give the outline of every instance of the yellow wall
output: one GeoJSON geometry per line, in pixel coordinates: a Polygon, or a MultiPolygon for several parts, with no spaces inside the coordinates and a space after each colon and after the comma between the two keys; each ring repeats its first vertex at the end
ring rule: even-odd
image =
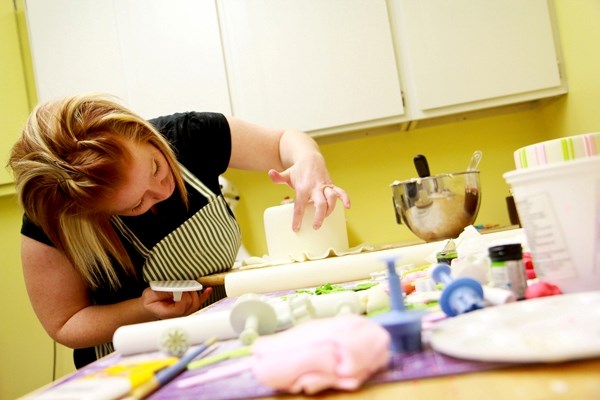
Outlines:
{"type": "MultiPolygon", "coordinates": [[[[536,111],[514,114],[406,132],[391,132],[368,138],[321,145],[334,181],[351,195],[352,208],[346,212],[350,246],[366,242],[373,244],[380,244],[417,239],[405,225],[396,225],[389,184],[396,180],[408,179],[417,176],[412,161],[414,155],[423,153],[427,156],[432,173],[455,172],[464,170],[473,151],[479,148],[484,153],[481,164],[482,204],[476,223],[508,225],[509,221],[504,199],[510,192],[502,177],[502,173],[513,169],[512,152],[518,147],[545,139],[545,131],[536,111]]],[[[239,188],[241,200],[235,211],[241,219],[244,243],[252,254],[261,255],[266,254],[266,245],[263,231],[262,210],[277,203],[291,192],[283,186],[274,189],[265,174],[231,171],[225,175],[239,188]]]]}
{"type": "MultiPolygon", "coordinates": [[[[25,290],[20,268],[19,243],[20,212],[12,195],[0,197],[0,312],[4,316],[0,326],[0,399],[12,399],[27,390],[47,382],[52,378],[52,343],[37,321],[29,304],[25,290]],[[37,360],[42,360],[42,365],[37,360]]],[[[11,181],[8,170],[4,169],[10,145],[15,139],[29,109],[22,65],[15,17],[11,0],[1,0],[0,5],[0,149],[1,156],[0,185],[11,181]]],[[[0,192],[6,192],[6,186],[0,186],[0,192]]]]}
{"type": "Polygon", "coordinates": [[[0,400],[13,399],[49,382],[55,377],[60,377],[73,370],[71,350],[59,345],[55,345],[45,332],[37,320],[28,300],[20,268],[19,235],[21,220],[21,211],[17,204],[12,186],[4,183],[13,181],[8,170],[4,168],[7,160],[9,148],[16,138],[23,123],[30,109],[30,101],[33,97],[28,89],[26,78],[27,73],[23,68],[18,30],[23,27],[18,25],[12,0],[0,0],[0,162],[2,166],[0,170],[0,311],[4,318],[0,325],[0,400]],[[52,356],[56,350],[57,357],[52,356]]]}
{"type": "MultiPolygon", "coordinates": [[[[464,169],[472,152],[480,148],[484,155],[480,166],[483,200],[477,223],[490,224],[509,224],[505,201],[509,189],[502,177],[503,173],[513,169],[512,153],[517,147],[552,138],[600,130],[600,114],[596,109],[600,103],[600,58],[596,44],[600,42],[600,2],[596,0],[555,0],[569,86],[569,94],[539,109],[402,132],[387,128],[371,131],[374,136],[321,145],[335,182],[346,189],[352,198],[353,208],[346,213],[351,245],[367,242],[379,244],[416,239],[405,226],[397,226],[391,204],[390,182],[416,176],[411,157],[420,153],[427,155],[433,173],[457,171],[464,169]]],[[[0,399],[12,399],[49,382],[52,375],[52,345],[37,321],[28,302],[19,265],[19,229],[20,213],[12,196],[0,197],[0,251],[2,255],[0,287],[1,305],[4,317],[0,331],[0,399]]],[[[252,254],[261,255],[266,252],[262,218],[263,211],[291,193],[287,188],[271,184],[265,174],[231,171],[226,175],[238,188],[242,197],[236,211],[241,222],[246,246],[252,254]]],[[[1,125],[0,142],[14,136],[25,116],[14,108],[15,99],[23,99],[27,93],[24,83],[13,85],[18,45],[11,0],[0,0],[0,84],[1,123],[9,120],[12,126],[1,125]]],[[[60,358],[57,377],[70,370],[69,352],[59,348],[60,358]]]]}

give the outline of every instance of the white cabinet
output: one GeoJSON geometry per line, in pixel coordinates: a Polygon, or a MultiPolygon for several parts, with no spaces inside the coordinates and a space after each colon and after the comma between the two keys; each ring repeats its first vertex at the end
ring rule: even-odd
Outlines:
{"type": "Polygon", "coordinates": [[[396,63],[388,12],[385,0],[219,0],[219,4],[233,112],[236,116],[267,125],[311,131],[321,131],[333,128],[338,130],[350,125],[356,127],[365,122],[383,124],[399,120],[404,114],[398,67],[396,63]]]}
{"type": "Polygon", "coordinates": [[[552,0],[129,0],[26,0],[32,54],[39,101],[81,91],[109,91],[123,98],[135,110],[147,117],[187,110],[218,111],[270,126],[301,129],[318,136],[398,123],[404,130],[445,117],[462,117],[474,112],[493,110],[567,93],[552,0]]]}
{"type": "Polygon", "coordinates": [[[552,3],[547,0],[390,0],[390,10],[400,65],[405,82],[407,107],[411,120],[463,112],[521,102],[566,93],[566,82],[561,76],[561,63],[557,36],[553,25],[554,19],[552,3]]]}
{"type": "Polygon", "coordinates": [[[45,101],[81,91],[107,91],[123,98],[127,93],[119,45],[119,34],[115,16],[114,2],[110,0],[81,0],[77,1],[63,0],[26,0],[26,14],[33,67],[39,101],[45,101]]]}
{"type": "Polygon", "coordinates": [[[120,97],[135,111],[147,118],[179,111],[200,110],[218,111],[226,113],[231,112],[215,1],[197,0],[25,0],[31,50],[39,102],[75,93],[93,91],[109,92],[120,97]]]}
{"type": "Polygon", "coordinates": [[[416,121],[451,115],[467,115],[478,110],[493,109],[566,93],[566,82],[563,75],[551,1],[546,0],[224,0],[219,0],[233,108],[233,112],[241,117],[271,125],[298,128],[309,131],[315,136],[366,127],[410,121],[405,127],[417,126],[416,121]]]}

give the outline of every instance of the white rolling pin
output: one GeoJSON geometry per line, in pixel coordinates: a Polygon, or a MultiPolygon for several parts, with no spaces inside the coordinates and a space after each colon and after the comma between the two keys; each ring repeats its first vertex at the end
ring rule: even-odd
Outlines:
{"type": "Polygon", "coordinates": [[[188,340],[191,345],[199,344],[212,337],[216,337],[219,340],[225,340],[239,337],[230,322],[230,309],[225,311],[203,312],[188,316],[123,326],[118,328],[113,336],[113,344],[116,351],[125,355],[156,351],[158,350],[161,336],[171,328],[178,328],[185,332],[188,336],[188,340]]]}
{"type": "Polygon", "coordinates": [[[438,242],[426,243],[413,246],[332,257],[316,260],[235,271],[225,275],[225,289],[228,296],[237,297],[247,293],[265,293],[283,290],[292,290],[319,286],[328,283],[341,283],[365,279],[369,279],[371,273],[385,270],[386,265],[384,260],[392,256],[397,257],[400,264],[415,264],[422,263],[427,255],[442,250],[445,242],[438,242]]]}
{"type": "Polygon", "coordinates": [[[289,317],[290,312],[299,313],[301,309],[291,310],[293,304],[280,301],[271,301],[267,297],[251,294],[247,294],[237,299],[230,309],[219,311],[206,311],[182,317],[123,326],[118,328],[113,336],[113,344],[116,351],[125,355],[156,351],[161,349],[161,338],[175,328],[184,334],[189,345],[198,345],[215,336],[219,340],[227,340],[239,337],[244,344],[249,344],[260,335],[272,333],[277,330],[288,328],[292,322],[289,317]]]}
{"type": "MultiPolygon", "coordinates": [[[[301,262],[241,270],[226,274],[224,280],[225,289],[228,297],[238,297],[246,293],[266,293],[284,290],[291,290],[314,287],[329,283],[340,283],[368,279],[373,272],[384,271],[386,267],[385,260],[391,257],[398,259],[398,265],[409,264],[419,265],[425,263],[428,256],[434,255],[443,249],[447,241],[443,240],[404,247],[381,250],[301,262]]],[[[497,240],[515,237],[522,235],[522,229],[512,229],[482,235],[485,242],[489,244],[497,240]]]]}
{"type": "MultiPolygon", "coordinates": [[[[161,337],[175,328],[185,333],[189,345],[197,345],[212,337],[222,340],[238,338],[247,345],[259,336],[288,328],[293,324],[291,314],[298,318],[302,311],[303,302],[277,301],[253,294],[246,294],[238,299],[230,310],[202,312],[184,317],[142,323],[123,326],[118,328],[113,336],[113,344],[116,351],[124,355],[129,355],[160,350],[161,337]]],[[[353,313],[357,314],[361,312],[360,297],[354,292],[348,291],[306,298],[313,304],[310,308],[313,312],[305,317],[309,319],[328,317],[344,313],[353,313]]]]}

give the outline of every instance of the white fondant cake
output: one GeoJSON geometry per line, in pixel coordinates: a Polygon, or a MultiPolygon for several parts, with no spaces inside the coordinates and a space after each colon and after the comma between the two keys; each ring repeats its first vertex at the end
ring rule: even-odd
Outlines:
{"type": "Polygon", "coordinates": [[[300,231],[295,233],[292,229],[292,223],[294,203],[288,203],[266,209],[264,213],[264,222],[269,259],[278,261],[288,259],[295,260],[309,258],[307,259],[324,258],[332,250],[339,252],[345,251],[349,248],[344,209],[343,204],[337,204],[332,214],[325,219],[320,229],[316,230],[312,227],[315,209],[312,204],[307,204],[300,231]]]}

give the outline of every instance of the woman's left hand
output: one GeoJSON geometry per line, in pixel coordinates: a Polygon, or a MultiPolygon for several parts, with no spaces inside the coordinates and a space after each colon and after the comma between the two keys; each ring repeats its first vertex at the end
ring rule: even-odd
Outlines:
{"type": "Polygon", "coordinates": [[[350,208],[350,200],[345,190],[335,185],[332,181],[325,166],[325,162],[319,153],[318,158],[309,158],[296,163],[289,168],[281,172],[272,169],[269,172],[269,177],[274,183],[285,184],[295,190],[294,210],[292,228],[296,233],[300,230],[304,213],[308,203],[313,203],[315,208],[315,213],[313,221],[313,229],[319,229],[325,218],[329,216],[335,208],[338,199],[341,199],[345,208],[350,208]]]}
{"type": "Polygon", "coordinates": [[[180,301],[174,301],[172,292],[166,292],[154,291],[147,287],[142,294],[142,301],[145,309],[159,319],[165,319],[186,316],[198,311],[203,303],[208,299],[212,292],[212,288],[209,287],[204,289],[201,293],[195,291],[183,292],[180,301]]]}

